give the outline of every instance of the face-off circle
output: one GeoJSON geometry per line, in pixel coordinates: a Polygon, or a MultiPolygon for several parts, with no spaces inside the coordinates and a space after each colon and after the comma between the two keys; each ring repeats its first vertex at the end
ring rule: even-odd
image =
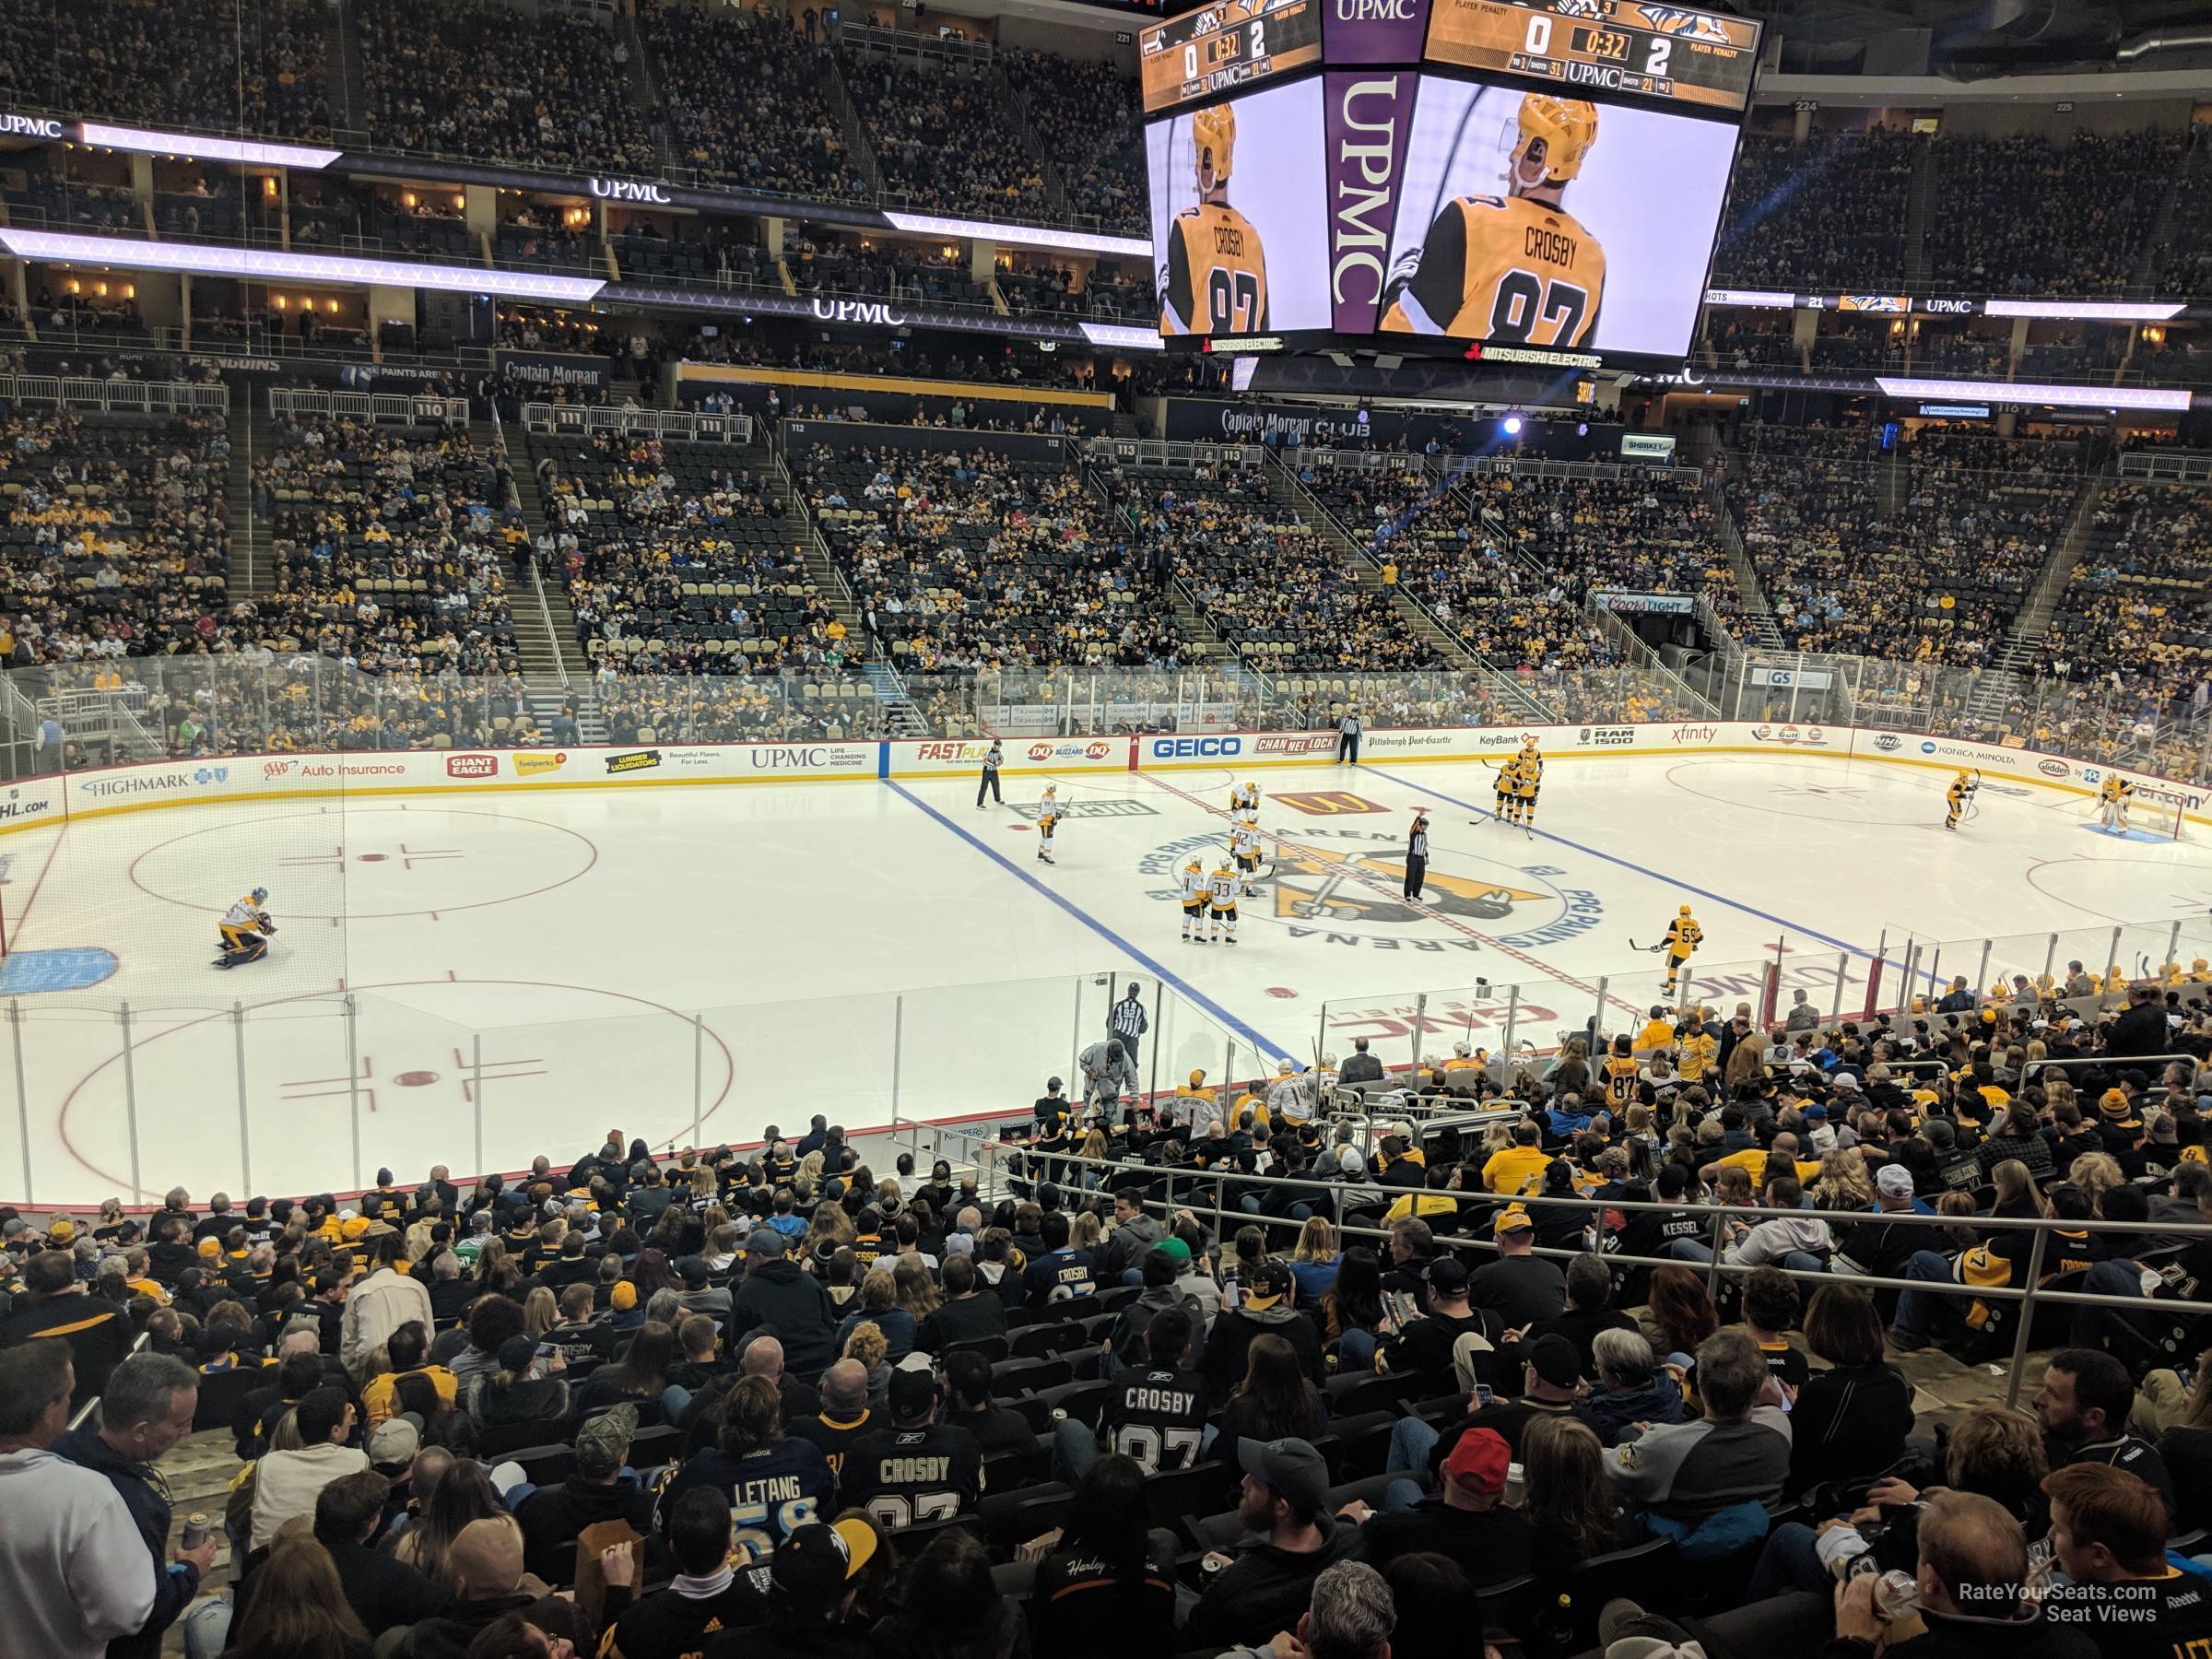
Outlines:
{"type": "Polygon", "coordinates": [[[128,868],[131,884],[150,897],[214,917],[253,885],[271,888],[270,911],[281,921],[359,921],[447,914],[535,897],[574,881],[594,868],[599,851],[589,838],[563,825],[492,809],[382,805],[321,808],[279,816],[233,818],[170,837],[139,853],[128,868]]]}

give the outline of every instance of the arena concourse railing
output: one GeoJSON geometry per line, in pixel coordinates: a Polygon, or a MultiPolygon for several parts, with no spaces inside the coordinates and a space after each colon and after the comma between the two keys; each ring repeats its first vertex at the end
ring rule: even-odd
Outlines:
{"type": "Polygon", "coordinates": [[[446,423],[466,426],[471,416],[468,398],[417,394],[387,394],[272,387],[268,394],[271,413],[278,418],[326,415],[372,421],[429,425],[446,423]]]}
{"type": "MultiPolygon", "coordinates": [[[[1270,1249],[1287,1248],[1305,1217],[1262,1214],[1256,1206],[1263,1195],[1310,1194],[1310,1212],[1328,1216],[1341,1238],[1371,1241],[1387,1260],[1391,1230],[1380,1220],[1387,1206],[1411,1194],[1453,1200],[1459,1208],[1450,1218],[1425,1215],[1439,1251],[1495,1256],[1492,1240],[1443,1230],[1515,1206],[1594,1217],[1605,1213],[1671,1212],[1681,1206],[1654,1202],[1384,1187],[1376,1184],[1255,1174],[1055,1153],[1038,1159],[1027,1147],[974,1126],[944,1126],[909,1133],[918,1170],[938,1158],[979,1171],[979,1190],[993,1197],[1012,1178],[1108,1192],[1135,1186],[1147,1211],[1170,1219],[1187,1210],[1207,1227],[1223,1250],[1238,1229],[1253,1224],[1271,1233],[1270,1249]],[[1011,1177],[1008,1158],[1019,1153],[1025,1175],[1011,1177]]],[[[2025,1231],[2032,1236],[2021,1286],[1983,1286],[1778,1265],[1810,1297],[1813,1288],[1840,1280],[1884,1298],[1908,1290],[1997,1306],[1981,1343],[1994,1354],[2007,1347],[2006,1406],[2017,1406],[2030,1347],[2065,1346],[2065,1338],[2039,1325],[2038,1313],[2097,1307],[2133,1317],[2116,1336],[2168,1367],[2193,1364],[2212,1305],[2153,1297],[2120,1297],[2062,1288],[2073,1278],[2045,1276],[2052,1234],[2079,1229],[2077,1222],[2045,1218],[1955,1217],[1883,1210],[1881,1221],[1928,1230],[1929,1250],[2025,1231]]],[[[1703,1270],[1709,1293],[1718,1297],[1724,1281],[1748,1277],[1757,1268],[1725,1262],[1728,1223],[1765,1215],[1765,1211],[1707,1205],[1711,1221],[1701,1257],[1639,1255],[1604,1249],[1598,1253],[1616,1270],[1687,1266],[1703,1270]]],[[[2166,1256],[2175,1235],[2200,1236],[2201,1223],[2097,1221],[2100,1237],[2120,1234],[2167,1241],[2166,1256]]],[[[1843,1228],[1867,1222],[1874,1213],[1807,1207],[1794,1214],[1843,1228]]],[[[1568,1261],[1585,1251],[1538,1245],[1534,1253],[1568,1261]]]]}
{"type": "Polygon", "coordinates": [[[0,403],[52,404],[68,407],[150,414],[194,413],[228,414],[231,403],[229,390],[224,384],[160,381],[141,381],[32,375],[0,376],[0,403]]]}

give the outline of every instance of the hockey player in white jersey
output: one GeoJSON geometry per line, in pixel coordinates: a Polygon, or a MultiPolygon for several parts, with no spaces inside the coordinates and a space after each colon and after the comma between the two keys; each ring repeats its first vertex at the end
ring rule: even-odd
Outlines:
{"type": "Polygon", "coordinates": [[[268,953],[267,937],[277,930],[265,910],[268,895],[265,888],[256,887],[229,908],[218,925],[222,951],[213,965],[226,969],[265,959],[268,953]]]}
{"type": "Polygon", "coordinates": [[[1248,813],[1241,816],[1231,829],[1230,844],[1232,861],[1239,874],[1249,881],[1258,871],[1261,851],[1261,835],[1255,818],[1248,813]]]}
{"type": "Polygon", "coordinates": [[[1256,782],[1248,782],[1232,787],[1230,806],[1232,815],[1249,813],[1257,814],[1260,799],[1260,793],[1256,782]]]}
{"type": "Polygon", "coordinates": [[[1208,879],[1208,904],[1210,916],[1211,936],[1232,945],[1236,943],[1237,910],[1242,881],[1228,858],[1224,857],[1208,879]]]}
{"type": "Polygon", "coordinates": [[[1179,888],[1182,915],[1182,940],[1207,943],[1206,920],[1210,885],[1201,860],[1194,855],[1179,874],[1179,888]]]}

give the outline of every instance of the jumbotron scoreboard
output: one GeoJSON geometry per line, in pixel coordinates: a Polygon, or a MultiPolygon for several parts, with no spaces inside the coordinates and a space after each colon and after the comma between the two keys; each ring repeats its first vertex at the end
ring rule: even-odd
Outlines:
{"type": "Polygon", "coordinates": [[[1322,0],[1218,0],[1217,4],[1144,30],[1141,40],[1142,94],[1147,112],[1227,95],[1270,76],[1278,76],[1318,65],[1322,58],[1322,0]]]}
{"type": "Polygon", "coordinates": [[[1426,54],[1429,61],[1485,72],[1535,77],[1593,95],[1630,94],[1742,112],[1747,106],[1757,63],[1758,23],[1640,0],[1554,0],[1535,7],[1489,0],[1440,0],[1432,13],[1426,54]]]}
{"type": "Polygon", "coordinates": [[[1653,0],[1218,0],[1139,33],[1159,332],[1169,347],[1240,352],[1365,349],[1385,354],[1445,355],[1571,371],[1679,370],[1689,347],[1759,63],[1759,22],[1653,0]]]}

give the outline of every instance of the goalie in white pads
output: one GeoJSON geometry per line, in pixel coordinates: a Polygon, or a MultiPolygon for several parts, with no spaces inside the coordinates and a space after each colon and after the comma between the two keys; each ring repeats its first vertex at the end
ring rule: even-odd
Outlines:
{"type": "Polygon", "coordinates": [[[2129,829],[2130,801],[2136,788],[2133,783],[2117,776],[2108,775],[2100,786],[2098,798],[2097,819],[2101,828],[2112,832],[2124,832],[2129,829]]]}

